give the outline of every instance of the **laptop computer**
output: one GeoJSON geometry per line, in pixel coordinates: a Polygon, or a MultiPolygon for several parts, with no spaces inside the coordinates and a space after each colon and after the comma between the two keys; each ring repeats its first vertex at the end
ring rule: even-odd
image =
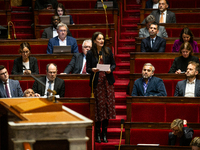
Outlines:
{"type": "MultiPolygon", "coordinates": [[[[106,4],[107,6],[107,8],[113,8],[113,1],[105,1],[103,2],[105,6],[106,4]]],[[[98,9],[102,9],[103,7],[102,2],[100,1],[97,2],[97,7],[98,9]]]]}
{"type": "Polygon", "coordinates": [[[71,53],[71,45],[67,45],[69,46],[54,46],[53,49],[53,53],[56,54],[67,54],[71,53]]]}
{"type": "Polygon", "coordinates": [[[63,15],[65,16],[60,16],[60,18],[61,22],[67,25],[70,25],[70,16],[68,15],[63,15]]]}

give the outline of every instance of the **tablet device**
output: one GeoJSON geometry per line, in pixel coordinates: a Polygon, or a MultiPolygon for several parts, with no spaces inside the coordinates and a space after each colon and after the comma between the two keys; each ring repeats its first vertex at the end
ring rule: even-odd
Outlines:
{"type": "Polygon", "coordinates": [[[70,25],[70,16],[68,15],[63,15],[65,16],[60,16],[60,18],[61,22],[67,25],[70,25]]]}
{"type": "Polygon", "coordinates": [[[71,53],[71,45],[67,45],[69,46],[54,46],[53,49],[53,53],[56,54],[67,54],[71,53]]]}
{"type": "MultiPolygon", "coordinates": [[[[107,5],[107,8],[113,8],[113,1],[107,1],[103,2],[105,4],[103,5],[107,5]]],[[[97,2],[97,7],[98,9],[102,9],[103,7],[102,2],[100,1],[97,2]]]]}

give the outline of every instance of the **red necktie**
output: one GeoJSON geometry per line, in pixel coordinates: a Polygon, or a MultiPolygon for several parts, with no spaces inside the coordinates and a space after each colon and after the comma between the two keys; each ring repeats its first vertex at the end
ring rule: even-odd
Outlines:
{"type": "Polygon", "coordinates": [[[5,89],[7,97],[10,98],[9,92],[7,84],[7,82],[3,83],[5,84],[5,89]]]}
{"type": "Polygon", "coordinates": [[[86,61],[83,69],[82,74],[86,74],[86,61]]]}

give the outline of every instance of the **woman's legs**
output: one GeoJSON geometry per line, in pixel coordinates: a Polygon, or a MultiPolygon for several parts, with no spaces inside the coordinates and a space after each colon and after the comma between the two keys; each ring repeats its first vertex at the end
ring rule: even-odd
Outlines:
{"type": "Polygon", "coordinates": [[[104,119],[102,122],[102,135],[103,141],[104,143],[108,143],[107,138],[107,131],[108,123],[108,119],[104,119]]]}
{"type": "Polygon", "coordinates": [[[101,143],[100,132],[101,123],[102,122],[99,121],[95,122],[95,132],[96,142],[101,143]]]}

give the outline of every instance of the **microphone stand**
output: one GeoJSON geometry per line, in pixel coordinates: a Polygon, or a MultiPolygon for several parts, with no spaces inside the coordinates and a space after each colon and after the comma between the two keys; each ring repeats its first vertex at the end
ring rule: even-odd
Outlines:
{"type": "Polygon", "coordinates": [[[106,12],[107,5],[104,5],[103,0],[101,0],[103,6],[104,12],[105,10],[106,23],[106,38],[104,38],[108,40],[109,39],[108,36],[108,23],[107,14],[107,10],[106,12]]]}
{"type": "Polygon", "coordinates": [[[120,140],[118,150],[120,150],[121,141],[122,137],[122,133],[124,121],[124,119],[121,119],[121,127],[120,140]]]}
{"type": "MultiPolygon", "coordinates": [[[[48,100],[53,102],[56,103],[57,103],[55,95],[56,95],[56,91],[54,90],[52,90],[48,88],[47,91],[50,93],[52,93],[52,96],[50,97],[51,96],[47,97],[48,100]]],[[[47,86],[40,80],[31,74],[30,75],[31,77],[35,79],[38,83],[45,87],[47,86]]],[[[26,70],[27,70],[25,66],[23,64],[23,68],[26,70]]]]}
{"type": "MultiPolygon", "coordinates": [[[[96,71],[93,76],[92,83],[92,89],[91,94],[91,98],[94,98],[93,85],[94,80],[96,73],[96,71]]],[[[102,51],[99,52],[99,57],[98,64],[99,64],[102,53],[102,51]]]]}

